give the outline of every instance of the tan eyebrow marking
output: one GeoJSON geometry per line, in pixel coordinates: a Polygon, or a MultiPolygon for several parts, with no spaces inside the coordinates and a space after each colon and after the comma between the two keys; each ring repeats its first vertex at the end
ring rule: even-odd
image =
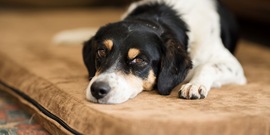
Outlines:
{"type": "Polygon", "coordinates": [[[110,50],[111,50],[113,46],[113,41],[110,39],[108,39],[103,42],[103,43],[109,51],[110,50]]]}
{"type": "Polygon", "coordinates": [[[128,57],[129,59],[133,59],[137,56],[139,55],[140,51],[141,50],[134,48],[130,48],[132,49],[129,49],[128,53],[128,57]]]}

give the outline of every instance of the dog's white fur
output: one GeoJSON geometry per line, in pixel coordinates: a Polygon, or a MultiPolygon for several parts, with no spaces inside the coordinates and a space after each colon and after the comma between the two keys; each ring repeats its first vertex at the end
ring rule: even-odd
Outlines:
{"type": "Polygon", "coordinates": [[[86,98],[91,101],[93,102],[104,103],[121,103],[128,100],[128,99],[133,98],[143,90],[143,80],[138,77],[131,75],[123,75],[123,73],[119,72],[115,72],[117,61],[116,61],[114,65],[113,65],[105,72],[101,74],[100,74],[97,72],[93,78],[91,80],[86,90],[86,98]],[[90,89],[93,83],[97,81],[102,81],[107,83],[110,84],[111,90],[104,98],[98,100],[92,96],[91,91],[91,89],[90,89]]]}
{"type": "Polygon", "coordinates": [[[91,101],[93,102],[104,103],[121,103],[128,100],[128,99],[133,98],[143,90],[142,85],[142,79],[139,78],[135,76],[124,76],[122,73],[118,72],[105,72],[107,73],[103,73],[92,78],[86,90],[86,98],[91,101]],[[98,100],[92,96],[90,89],[92,85],[93,81],[94,83],[96,81],[104,81],[111,85],[110,86],[112,90],[103,98],[98,100]]]}
{"type": "MultiPolygon", "coordinates": [[[[206,96],[212,87],[219,87],[226,84],[246,84],[246,79],[243,70],[240,64],[236,58],[223,46],[222,40],[220,36],[220,29],[219,16],[216,11],[215,0],[146,0],[133,3],[125,14],[124,17],[130,12],[138,6],[151,2],[155,1],[164,2],[171,6],[180,14],[182,18],[186,23],[189,29],[188,35],[190,40],[189,39],[188,51],[192,61],[193,65],[193,69],[189,71],[188,75],[185,80],[185,81],[189,83],[183,85],[180,90],[181,90],[181,96],[185,98],[190,98],[194,95],[200,98],[201,93],[206,96]]],[[[97,102],[95,98],[91,96],[90,89],[91,83],[99,79],[109,79],[109,81],[116,81],[115,77],[117,76],[119,85],[117,85],[117,89],[127,89],[120,92],[116,91],[109,94],[107,99],[103,99],[98,102],[107,103],[120,103],[125,101],[137,95],[140,91],[135,88],[132,90],[126,90],[134,86],[125,86],[125,78],[120,76],[115,73],[106,73],[98,76],[95,76],[89,85],[86,91],[87,99],[92,101],[97,102]]],[[[58,36],[62,38],[55,41],[62,42],[61,40],[65,40],[69,42],[64,36],[58,36]]],[[[68,35],[66,32],[61,35],[68,35]]],[[[73,33],[71,30],[69,33],[73,33]]],[[[76,36],[76,33],[72,35],[76,36]]]]}
{"type": "Polygon", "coordinates": [[[88,39],[90,38],[88,37],[94,36],[98,28],[76,28],[78,29],[67,30],[60,32],[54,36],[53,40],[52,42],[56,45],[62,45],[60,44],[69,45],[73,45],[78,43],[82,43],[88,39]]]}

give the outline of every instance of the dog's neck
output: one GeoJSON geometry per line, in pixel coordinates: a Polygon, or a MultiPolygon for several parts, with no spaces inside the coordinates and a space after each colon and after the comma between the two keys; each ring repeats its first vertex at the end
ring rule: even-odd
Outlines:
{"type": "Polygon", "coordinates": [[[140,6],[133,10],[124,20],[125,21],[130,21],[139,23],[148,27],[152,29],[160,36],[162,36],[166,38],[172,38],[177,39],[177,41],[181,43],[183,48],[187,49],[188,42],[188,38],[187,34],[188,30],[187,26],[184,21],[183,21],[178,13],[164,3],[154,3],[148,5],[140,6]]]}

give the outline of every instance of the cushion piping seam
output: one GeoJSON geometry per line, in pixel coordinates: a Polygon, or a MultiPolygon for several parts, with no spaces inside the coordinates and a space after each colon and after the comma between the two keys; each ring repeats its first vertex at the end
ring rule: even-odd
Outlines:
{"type": "Polygon", "coordinates": [[[45,115],[54,120],[62,126],[67,130],[71,132],[73,134],[80,135],[82,134],[77,131],[73,129],[68,125],[61,119],[55,115],[50,112],[46,109],[33,99],[28,96],[22,92],[12,87],[1,81],[0,80],[0,84],[10,89],[14,92],[20,96],[24,99],[32,104],[45,115]]]}

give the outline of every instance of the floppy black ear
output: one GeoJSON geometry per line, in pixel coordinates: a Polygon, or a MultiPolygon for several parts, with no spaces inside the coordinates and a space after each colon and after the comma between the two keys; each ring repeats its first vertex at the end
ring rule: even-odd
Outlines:
{"type": "Polygon", "coordinates": [[[95,60],[94,44],[93,38],[91,38],[91,39],[85,42],[83,46],[83,60],[85,65],[86,65],[89,75],[89,79],[92,79],[94,76],[96,71],[95,60]]]}
{"type": "Polygon", "coordinates": [[[161,63],[159,75],[158,74],[157,86],[158,92],[162,95],[169,95],[174,87],[175,87],[182,82],[185,78],[188,72],[188,70],[192,68],[192,63],[184,46],[175,39],[168,39],[165,43],[165,49],[163,53],[164,53],[161,59],[161,63]]]}

